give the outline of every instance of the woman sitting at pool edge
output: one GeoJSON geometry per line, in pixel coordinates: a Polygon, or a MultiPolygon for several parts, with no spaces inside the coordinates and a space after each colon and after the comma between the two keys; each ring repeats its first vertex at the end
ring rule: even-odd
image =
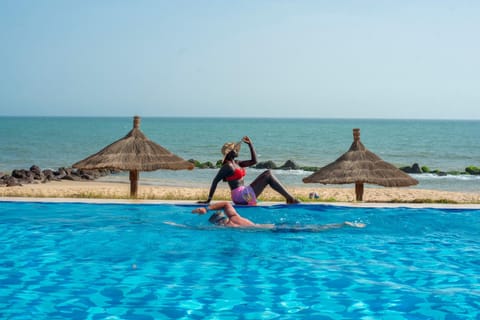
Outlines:
{"type": "Polygon", "coordinates": [[[224,157],[222,166],[213,180],[210,189],[207,201],[199,201],[199,203],[210,203],[216,190],[218,183],[222,180],[228,182],[231,192],[232,201],[236,204],[247,205],[256,205],[257,201],[257,197],[261,194],[267,185],[271,186],[274,190],[281,194],[286,200],[287,204],[293,204],[301,202],[293,197],[273,174],[269,169],[260,174],[249,186],[244,186],[244,177],[246,174],[245,168],[256,164],[257,160],[256,153],[250,138],[246,136],[241,140],[249,146],[252,159],[240,161],[234,159],[239,156],[238,155],[241,146],[241,142],[235,143],[225,143],[221,150],[224,157]]]}
{"type": "Polygon", "coordinates": [[[257,224],[241,216],[229,202],[223,201],[208,205],[208,208],[202,207],[194,209],[192,212],[200,215],[206,214],[210,209],[215,211],[209,218],[209,222],[218,226],[233,227],[253,228],[266,229],[281,232],[319,232],[331,229],[346,227],[364,228],[366,224],[360,223],[355,223],[347,221],[340,223],[323,225],[295,226],[268,224],[257,224]]]}

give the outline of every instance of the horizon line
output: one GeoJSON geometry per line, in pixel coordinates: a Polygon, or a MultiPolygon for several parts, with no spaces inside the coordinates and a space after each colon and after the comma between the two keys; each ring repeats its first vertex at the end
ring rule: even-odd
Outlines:
{"type": "Polygon", "coordinates": [[[0,115],[0,118],[112,118],[110,119],[119,118],[117,119],[125,118],[133,118],[135,115],[145,119],[161,118],[170,119],[233,119],[231,118],[240,119],[269,119],[276,120],[274,119],[283,120],[412,120],[435,121],[480,121],[480,118],[425,118],[421,117],[413,118],[402,117],[398,118],[376,117],[293,117],[271,116],[196,116],[181,116],[177,115],[175,116],[171,115],[167,116],[153,116],[151,115],[143,116],[136,114],[130,116],[124,115],[119,116],[101,115],[26,115],[0,115]]]}

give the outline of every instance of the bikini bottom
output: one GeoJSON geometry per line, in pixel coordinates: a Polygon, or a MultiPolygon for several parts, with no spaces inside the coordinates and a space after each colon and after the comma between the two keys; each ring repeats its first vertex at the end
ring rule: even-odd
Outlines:
{"type": "Polygon", "coordinates": [[[246,186],[241,186],[231,191],[231,196],[232,200],[235,204],[248,205],[256,205],[257,201],[255,193],[253,189],[250,185],[246,186]]]}

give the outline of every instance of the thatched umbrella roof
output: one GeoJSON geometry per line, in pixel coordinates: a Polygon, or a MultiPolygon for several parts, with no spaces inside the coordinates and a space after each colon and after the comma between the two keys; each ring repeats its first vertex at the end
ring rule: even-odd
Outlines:
{"type": "Polygon", "coordinates": [[[311,175],[303,179],[303,182],[308,183],[337,184],[350,184],[355,183],[356,187],[356,199],[361,202],[363,198],[363,183],[375,184],[387,187],[401,187],[414,185],[418,184],[418,181],[391,164],[386,162],[376,155],[368,150],[360,141],[360,129],[353,129],[353,134],[354,140],[349,150],[341,156],[335,161],[320,169],[311,175]]]}
{"type": "Polygon", "coordinates": [[[153,171],[159,169],[179,170],[186,169],[190,170],[194,168],[194,164],[185,160],[152,141],[147,138],[139,129],[140,123],[140,117],[134,116],[133,129],[124,137],[107,146],[98,152],[74,164],[72,167],[82,169],[112,169],[130,171],[131,195],[133,197],[137,196],[138,182],[139,171],[153,171]]]}

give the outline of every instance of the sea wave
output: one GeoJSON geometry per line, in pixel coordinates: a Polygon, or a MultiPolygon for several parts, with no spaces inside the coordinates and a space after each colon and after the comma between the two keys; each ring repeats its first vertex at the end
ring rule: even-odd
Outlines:
{"type": "Polygon", "coordinates": [[[418,180],[452,180],[473,181],[480,181],[480,175],[471,175],[467,174],[451,175],[453,174],[440,175],[428,173],[425,173],[421,174],[411,174],[411,176],[418,180]]]}

